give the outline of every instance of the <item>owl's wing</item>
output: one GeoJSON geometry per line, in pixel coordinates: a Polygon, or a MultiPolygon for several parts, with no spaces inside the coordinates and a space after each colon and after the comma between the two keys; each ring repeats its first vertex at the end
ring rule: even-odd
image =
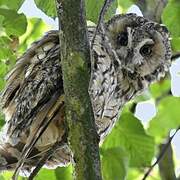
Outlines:
{"type": "MultiPolygon", "coordinates": [[[[59,96],[59,93],[55,93],[49,101],[45,104],[43,106],[41,109],[42,110],[38,112],[34,120],[35,123],[34,123],[30,129],[31,132],[28,137],[26,141],[26,143],[22,151],[21,156],[16,166],[15,172],[14,174],[14,178],[17,177],[18,174],[26,160],[29,156],[34,147],[36,147],[36,143],[40,138],[42,134],[47,130],[45,129],[49,130],[48,126],[49,126],[52,121],[53,124],[57,117],[59,122],[64,120],[64,117],[62,117],[62,120],[60,115],[63,113],[64,105],[64,97],[63,95],[59,96]]],[[[53,140],[52,140],[51,144],[47,149],[46,147],[46,151],[50,149],[56,142],[59,142],[59,144],[62,140],[62,136],[63,136],[65,131],[62,129],[61,128],[62,131],[57,135],[59,135],[53,144],[53,140]]],[[[52,128],[51,130],[56,130],[56,126],[54,129],[52,128]]],[[[43,144],[42,142],[41,147],[43,144]]]]}
{"type": "MultiPolygon", "coordinates": [[[[59,62],[59,40],[57,31],[51,31],[39,41],[35,42],[17,62],[14,69],[9,74],[7,77],[7,84],[2,96],[2,106],[6,121],[2,134],[0,150],[0,169],[14,169],[16,165],[17,161],[19,161],[16,171],[18,172],[20,167],[24,164],[32,166],[36,164],[40,157],[55,143],[63,138],[65,132],[64,123],[64,111],[63,88],[60,63],[59,62]]],[[[61,164],[69,162],[69,157],[66,157],[67,162],[63,162],[63,156],[60,162],[61,164]]],[[[64,153],[55,153],[62,155],[64,153]]],[[[64,152],[65,156],[69,154],[64,152]]]]}
{"type": "Polygon", "coordinates": [[[18,138],[20,132],[27,128],[31,125],[33,117],[35,116],[45,102],[48,102],[53,94],[57,91],[61,91],[62,94],[62,84],[61,69],[58,61],[59,57],[59,51],[58,38],[57,33],[51,32],[46,35],[43,39],[37,42],[20,58],[15,67],[10,73],[7,77],[7,85],[2,95],[3,111],[5,112],[6,120],[9,126],[8,129],[9,136],[13,137],[18,138]]]}

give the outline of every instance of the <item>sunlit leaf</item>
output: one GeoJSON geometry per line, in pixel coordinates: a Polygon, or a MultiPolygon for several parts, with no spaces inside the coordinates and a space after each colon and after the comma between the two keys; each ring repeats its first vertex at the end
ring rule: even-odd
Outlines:
{"type": "Polygon", "coordinates": [[[180,52],[180,36],[178,37],[172,38],[171,42],[171,46],[174,52],[180,52]]]}
{"type": "Polygon", "coordinates": [[[5,84],[5,82],[4,78],[0,77],[0,91],[4,88],[5,84]]]}
{"type": "Polygon", "coordinates": [[[45,32],[46,32],[51,28],[49,27],[48,26],[48,25],[44,23],[41,19],[37,18],[31,18],[33,19],[28,19],[28,23],[27,30],[20,38],[20,45],[18,50],[22,53],[30,46],[30,44],[37,40],[41,38],[45,32]]]}
{"type": "Polygon", "coordinates": [[[5,179],[1,174],[0,176],[0,180],[5,180],[5,179]]]}
{"type": "Polygon", "coordinates": [[[0,59],[7,59],[12,55],[12,51],[11,50],[4,47],[1,47],[0,52],[0,59]]]}
{"type": "Polygon", "coordinates": [[[128,169],[129,163],[128,153],[127,153],[119,147],[115,147],[117,148],[112,148],[103,150],[102,153],[102,168],[103,178],[104,180],[108,180],[112,179],[115,180],[124,180],[126,177],[128,169]]]}
{"type": "Polygon", "coordinates": [[[138,180],[142,179],[142,177],[143,173],[142,173],[136,168],[130,168],[128,172],[127,179],[128,180],[138,180]]]}
{"type": "Polygon", "coordinates": [[[0,62],[0,68],[1,66],[0,71],[0,75],[1,77],[5,75],[7,71],[7,67],[5,63],[4,62],[0,62]]]}
{"type": "Polygon", "coordinates": [[[27,24],[26,18],[24,14],[17,14],[17,12],[13,10],[5,9],[0,8],[0,15],[4,16],[4,19],[2,24],[5,29],[5,31],[9,37],[11,35],[18,36],[23,35],[21,34],[25,33],[27,24]]]}
{"type": "MultiPolygon", "coordinates": [[[[2,180],[9,180],[12,179],[12,176],[13,176],[13,172],[8,172],[8,171],[6,171],[1,174],[4,179],[2,179],[2,180]]],[[[27,180],[27,178],[23,177],[20,176],[18,177],[18,180],[27,180]]],[[[2,178],[0,177],[0,178],[2,178]]],[[[1,180],[1,179],[0,180],[1,180]]]]}
{"type": "MultiPolygon", "coordinates": [[[[100,11],[104,3],[104,0],[87,0],[85,1],[86,5],[86,16],[87,20],[89,20],[95,23],[97,23],[100,11]]],[[[109,8],[106,14],[106,18],[108,19],[114,15],[116,11],[117,6],[118,8],[117,4],[117,0],[116,1],[115,0],[113,4],[112,2],[112,4],[109,8]]]]}
{"type": "Polygon", "coordinates": [[[56,177],[55,170],[41,169],[37,176],[36,176],[35,180],[47,180],[45,179],[50,180],[57,180],[56,177]]]}
{"type": "Polygon", "coordinates": [[[61,180],[72,180],[73,179],[72,176],[72,172],[73,174],[72,169],[72,165],[67,166],[69,167],[60,167],[55,170],[55,173],[57,180],[63,179],[61,180]]]}
{"type": "Polygon", "coordinates": [[[2,26],[4,20],[4,16],[0,15],[0,28],[1,30],[2,26]]]}
{"type": "Polygon", "coordinates": [[[169,91],[171,86],[171,82],[170,79],[164,79],[156,83],[151,84],[150,89],[150,91],[153,97],[156,98],[161,96],[163,94],[168,92],[166,91],[169,91]]]}
{"type": "Polygon", "coordinates": [[[10,9],[18,10],[21,6],[23,4],[24,0],[11,0],[13,1],[7,0],[0,0],[0,7],[3,6],[4,6],[10,9]]]}
{"type": "Polygon", "coordinates": [[[147,135],[144,130],[142,125],[138,119],[134,117],[131,113],[123,113],[121,117],[117,124],[114,128],[112,132],[107,138],[104,143],[102,147],[106,149],[108,148],[119,147],[123,147],[129,155],[130,157],[130,165],[135,167],[146,166],[150,165],[152,158],[154,154],[154,148],[155,144],[154,143],[154,139],[150,136],[147,135]]]}
{"type": "Polygon", "coordinates": [[[169,97],[167,97],[161,100],[159,105],[158,106],[158,111],[156,117],[151,120],[149,129],[148,130],[149,133],[154,136],[157,142],[159,142],[164,138],[166,138],[170,130],[173,129],[177,128],[180,124],[179,112],[180,102],[180,98],[179,98],[171,96],[169,97]]]}
{"type": "Polygon", "coordinates": [[[35,0],[35,2],[38,8],[42,10],[46,15],[53,17],[53,18],[57,16],[56,13],[56,11],[55,0],[41,1],[43,0],[35,0]]]}
{"type": "Polygon", "coordinates": [[[134,4],[132,0],[124,0],[126,1],[122,0],[118,0],[118,6],[120,6],[122,11],[125,12],[126,12],[127,9],[133,4],[134,4]]]}
{"type": "Polygon", "coordinates": [[[180,15],[180,1],[178,0],[170,0],[172,1],[168,1],[168,3],[163,12],[162,18],[163,22],[168,28],[170,31],[173,37],[180,37],[180,25],[179,21],[180,15]]]}

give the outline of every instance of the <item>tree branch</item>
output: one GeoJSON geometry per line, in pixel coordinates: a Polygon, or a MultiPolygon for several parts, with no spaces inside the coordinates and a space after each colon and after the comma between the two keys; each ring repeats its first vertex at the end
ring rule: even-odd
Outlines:
{"type": "Polygon", "coordinates": [[[105,13],[106,13],[108,8],[114,0],[105,0],[100,12],[99,16],[98,21],[94,35],[91,42],[91,51],[93,49],[94,41],[96,37],[97,32],[101,29],[103,30],[104,28],[101,27],[101,24],[103,27],[105,13]]]}
{"type": "Polygon", "coordinates": [[[66,122],[68,126],[68,138],[71,150],[73,155],[75,174],[76,179],[80,180],[84,179],[89,180],[101,180],[100,162],[99,151],[99,139],[96,130],[90,99],[88,92],[88,89],[90,77],[90,54],[89,45],[87,37],[86,22],[85,14],[84,1],[82,0],[56,0],[57,7],[59,20],[61,24],[60,44],[61,46],[61,60],[63,76],[65,97],[66,111],[66,122]]]}
{"type": "Polygon", "coordinates": [[[28,179],[29,180],[33,180],[36,175],[37,175],[40,170],[44,165],[46,162],[52,155],[56,150],[62,148],[64,144],[65,143],[57,142],[42,156],[42,157],[37,164],[35,168],[30,175],[28,179]]]}
{"type": "Polygon", "coordinates": [[[144,17],[156,22],[160,23],[161,21],[161,16],[163,11],[165,7],[168,2],[168,0],[150,0],[152,1],[148,0],[135,0],[134,3],[139,7],[142,12],[144,16],[144,17]]]}
{"type": "MultiPolygon", "coordinates": [[[[176,174],[175,176],[174,165],[173,156],[172,147],[170,143],[164,155],[161,159],[158,164],[159,168],[159,172],[160,172],[161,179],[166,180],[170,180],[168,179],[175,180],[176,180],[176,174]]],[[[165,144],[161,144],[159,147],[159,151],[162,152],[164,149],[166,145],[166,142],[165,144]]]]}
{"type": "Polygon", "coordinates": [[[180,127],[178,127],[175,132],[172,136],[168,138],[167,142],[163,147],[161,150],[160,154],[158,156],[156,161],[155,162],[148,170],[145,174],[143,178],[142,179],[142,180],[146,180],[146,179],[149,175],[150,173],[153,169],[159,162],[163,157],[167,150],[171,144],[172,139],[173,139],[176,134],[180,129],[180,127]]]}
{"type": "Polygon", "coordinates": [[[171,61],[173,61],[177,59],[178,58],[180,58],[180,52],[176,52],[178,53],[174,53],[171,58],[171,61]]]}

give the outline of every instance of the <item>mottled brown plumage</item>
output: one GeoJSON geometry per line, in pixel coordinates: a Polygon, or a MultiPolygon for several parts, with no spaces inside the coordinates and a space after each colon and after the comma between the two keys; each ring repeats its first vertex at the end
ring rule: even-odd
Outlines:
{"type": "MultiPolygon", "coordinates": [[[[61,70],[61,66],[59,62],[59,40],[57,31],[50,31],[42,39],[32,44],[32,45],[17,62],[14,68],[7,77],[7,85],[2,95],[3,109],[6,119],[6,123],[1,133],[0,166],[1,170],[13,169],[21,167],[22,172],[31,171],[37,164],[40,159],[52,148],[55,143],[59,142],[59,146],[49,157],[45,163],[45,167],[50,168],[67,165],[71,160],[71,152],[67,144],[66,130],[64,122],[64,105],[63,84],[61,70]]],[[[98,133],[102,142],[106,136],[111,130],[119,116],[121,110],[124,104],[148,87],[148,85],[164,76],[170,65],[170,60],[171,52],[168,37],[168,33],[165,27],[132,14],[114,16],[109,22],[105,24],[105,33],[98,32],[94,42],[93,51],[92,74],[89,91],[92,103],[98,133]]],[[[94,33],[95,27],[89,27],[88,32],[90,43],[94,33]]]]}

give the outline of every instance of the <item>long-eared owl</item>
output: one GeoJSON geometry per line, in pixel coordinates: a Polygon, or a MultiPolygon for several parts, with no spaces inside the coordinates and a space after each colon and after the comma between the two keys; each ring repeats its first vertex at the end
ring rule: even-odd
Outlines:
{"type": "MultiPolygon", "coordinates": [[[[2,95],[2,108],[6,121],[1,133],[0,156],[0,170],[13,170],[22,157],[24,158],[23,164],[21,168],[22,172],[31,171],[37,164],[41,157],[45,155],[53,146],[56,143],[62,144],[51,155],[43,166],[47,168],[54,168],[67,165],[71,160],[71,152],[67,144],[66,130],[64,120],[64,99],[61,66],[59,62],[60,56],[60,48],[58,35],[58,31],[50,31],[38,41],[34,42],[30,48],[19,58],[15,66],[7,76],[7,83],[2,95]]],[[[139,17],[134,14],[128,14],[124,15],[116,15],[104,25],[105,33],[98,32],[94,41],[93,50],[92,74],[89,91],[90,97],[92,102],[96,126],[101,142],[111,130],[116,122],[125,103],[129,101],[134,97],[142,92],[153,82],[158,80],[164,76],[170,65],[171,52],[168,32],[165,26],[150,21],[142,17],[139,17]],[[115,54],[114,58],[111,53],[115,54]]],[[[88,36],[91,43],[96,27],[88,27],[88,36]]]]}

